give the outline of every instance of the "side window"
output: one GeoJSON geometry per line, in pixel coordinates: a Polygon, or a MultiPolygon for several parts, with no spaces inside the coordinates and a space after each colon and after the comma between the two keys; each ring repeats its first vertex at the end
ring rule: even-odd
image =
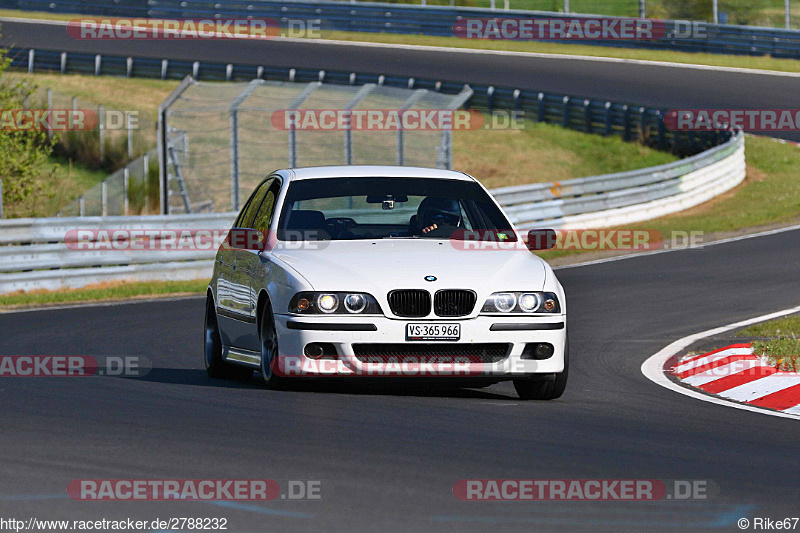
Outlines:
{"type": "Polygon", "coordinates": [[[238,227],[245,228],[252,228],[256,214],[268,190],[272,180],[265,180],[255,191],[248,202],[248,203],[239,219],[237,219],[238,227]]]}
{"type": "Polygon", "coordinates": [[[265,232],[269,230],[275,207],[276,200],[280,190],[280,183],[278,180],[274,180],[269,188],[267,193],[263,200],[256,216],[252,227],[260,231],[265,232]]]}

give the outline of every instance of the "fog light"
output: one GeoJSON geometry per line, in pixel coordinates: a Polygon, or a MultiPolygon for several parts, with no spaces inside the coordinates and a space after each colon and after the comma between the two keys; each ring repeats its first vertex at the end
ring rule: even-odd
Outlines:
{"type": "Polygon", "coordinates": [[[551,312],[556,308],[556,304],[555,300],[551,299],[547,299],[544,303],[544,308],[546,311],[551,312]]]}
{"type": "Polygon", "coordinates": [[[548,359],[554,355],[554,348],[552,344],[546,343],[527,343],[524,348],[521,357],[524,360],[541,360],[548,359]]]}
{"type": "Polygon", "coordinates": [[[536,359],[546,359],[551,358],[554,352],[554,348],[553,345],[546,343],[541,343],[536,346],[534,351],[534,355],[536,359]]]}
{"type": "Polygon", "coordinates": [[[313,359],[319,358],[324,354],[324,350],[321,344],[317,343],[310,343],[305,346],[304,350],[304,354],[309,357],[313,359]]]}

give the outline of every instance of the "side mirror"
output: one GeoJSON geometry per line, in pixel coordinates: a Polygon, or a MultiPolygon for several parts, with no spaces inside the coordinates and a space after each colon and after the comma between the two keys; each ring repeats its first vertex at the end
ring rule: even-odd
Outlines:
{"type": "Polygon", "coordinates": [[[260,251],[265,250],[267,243],[266,235],[262,232],[258,230],[249,228],[232,228],[228,233],[226,237],[226,243],[229,248],[234,249],[240,249],[256,251],[260,251]]]}
{"type": "Polygon", "coordinates": [[[527,241],[527,248],[532,251],[536,251],[547,250],[555,248],[557,243],[557,235],[554,229],[535,229],[529,231],[527,241]]]}

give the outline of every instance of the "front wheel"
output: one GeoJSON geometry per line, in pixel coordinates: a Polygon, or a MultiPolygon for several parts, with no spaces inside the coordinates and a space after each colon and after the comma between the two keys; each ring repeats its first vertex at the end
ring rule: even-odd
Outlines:
{"type": "Polygon", "coordinates": [[[285,378],[279,374],[278,347],[278,339],[270,303],[266,302],[263,310],[261,314],[259,333],[261,344],[261,371],[263,379],[266,385],[271,388],[278,388],[285,383],[285,378]]]}
{"type": "Polygon", "coordinates": [[[562,395],[565,390],[568,377],[569,357],[569,345],[568,338],[565,342],[564,355],[564,368],[562,372],[553,374],[539,375],[513,380],[514,386],[521,400],[550,400],[558,398],[562,395]]]}

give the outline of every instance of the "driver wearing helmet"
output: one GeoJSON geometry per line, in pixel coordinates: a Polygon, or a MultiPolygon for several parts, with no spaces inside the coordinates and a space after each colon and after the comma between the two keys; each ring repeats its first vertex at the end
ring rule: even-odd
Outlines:
{"type": "Polygon", "coordinates": [[[427,197],[420,203],[417,213],[417,223],[422,234],[429,234],[432,236],[442,236],[449,237],[453,230],[460,226],[461,220],[461,210],[458,200],[447,198],[427,197]]]}

